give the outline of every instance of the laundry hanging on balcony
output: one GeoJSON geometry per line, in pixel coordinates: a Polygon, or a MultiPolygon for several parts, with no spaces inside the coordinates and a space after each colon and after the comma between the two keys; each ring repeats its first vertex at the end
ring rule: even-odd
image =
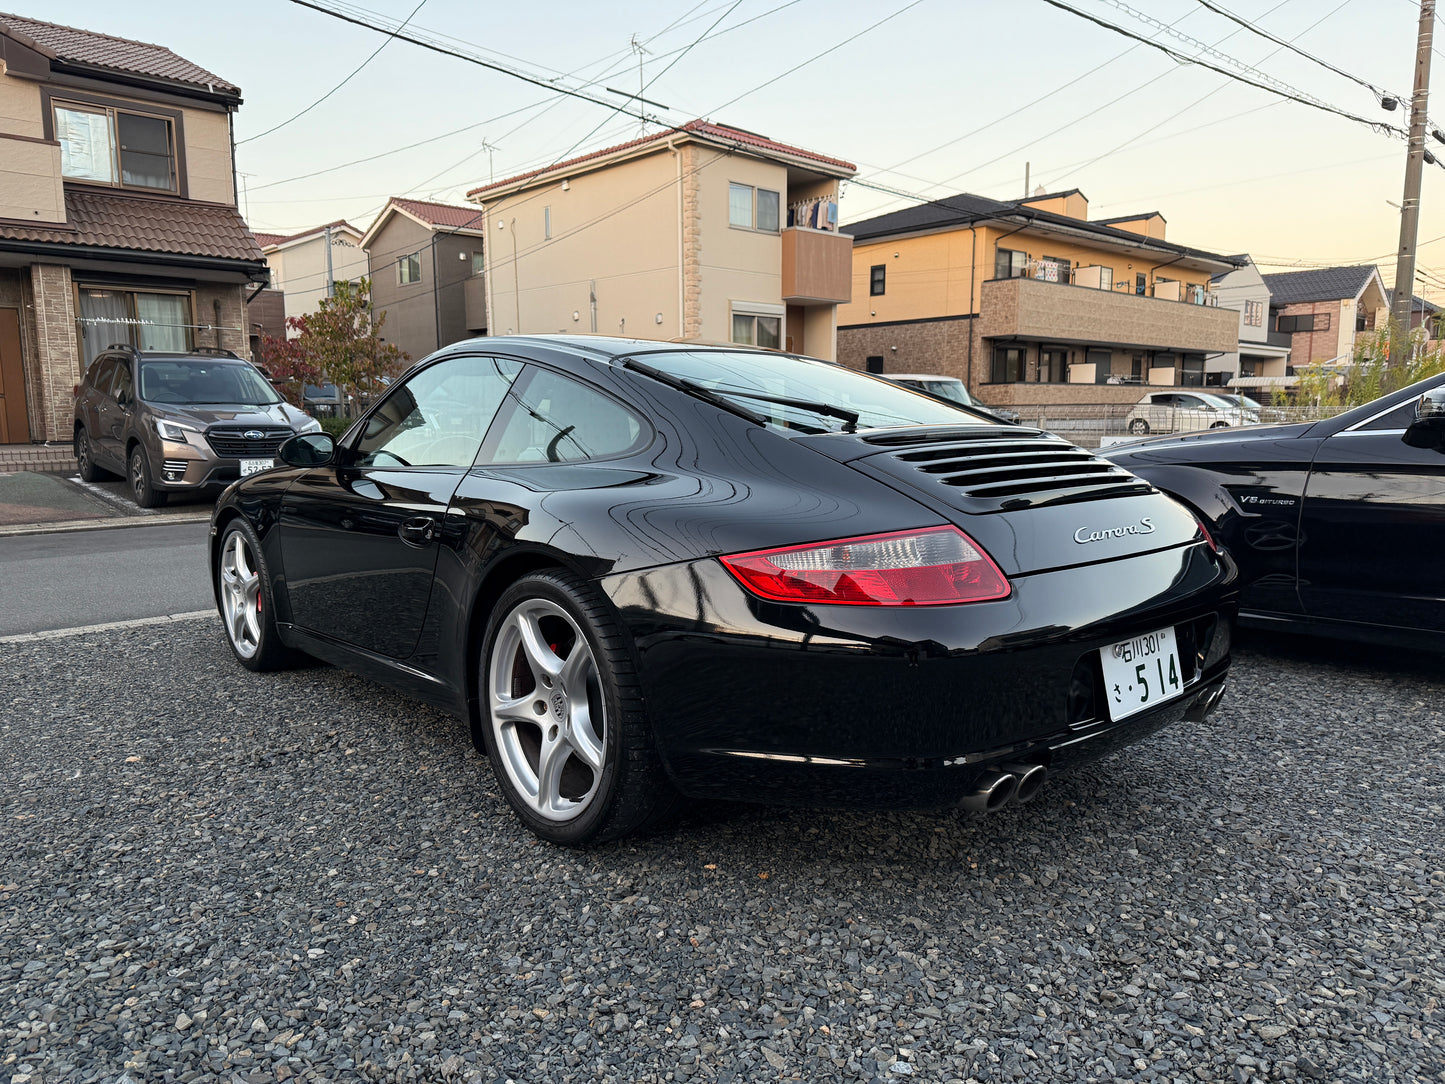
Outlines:
{"type": "Polygon", "coordinates": [[[803,227],[822,230],[836,231],[838,227],[838,210],[836,201],[820,197],[812,199],[796,201],[788,206],[788,227],[803,227]]]}

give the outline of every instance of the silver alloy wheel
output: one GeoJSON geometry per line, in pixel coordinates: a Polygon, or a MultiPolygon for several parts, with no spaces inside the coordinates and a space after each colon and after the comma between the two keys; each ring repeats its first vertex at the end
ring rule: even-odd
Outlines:
{"type": "Polygon", "coordinates": [[[570,821],[583,813],[597,794],[606,758],[606,713],[596,661],[587,640],[575,620],[563,608],[543,598],[524,599],[505,617],[495,637],[489,661],[487,699],[494,741],[504,771],[517,793],[538,816],[554,822],[570,821]]]}
{"type": "Polygon", "coordinates": [[[146,473],[147,469],[146,459],[138,446],[133,452],[130,458],[130,472],[132,489],[138,504],[142,503],[147,485],[146,473]]]}
{"type": "Polygon", "coordinates": [[[78,469],[82,476],[89,470],[90,454],[88,432],[81,428],[77,442],[77,457],[78,469]]]}
{"type": "Polygon", "coordinates": [[[261,600],[259,571],[244,534],[238,530],[231,533],[224,544],[220,562],[220,597],[225,628],[238,655],[250,659],[260,648],[261,629],[261,600]]]}

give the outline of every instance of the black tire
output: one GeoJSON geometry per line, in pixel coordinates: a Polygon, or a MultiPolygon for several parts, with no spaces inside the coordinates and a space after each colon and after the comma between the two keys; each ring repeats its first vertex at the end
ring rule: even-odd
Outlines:
{"type": "Polygon", "coordinates": [[[110,473],[96,465],[93,458],[93,450],[86,428],[82,425],[77,428],[74,439],[74,453],[78,466],[78,474],[84,482],[98,482],[111,477],[110,473]]]}
{"type": "Polygon", "coordinates": [[[600,593],[580,577],[563,570],[547,570],[528,575],[507,589],[492,609],[478,664],[480,709],[488,756],[502,792],[528,830],[546,841],[576,847],[587,847],[656,828],[676,814],[681,801],[662,768],[641,694],[629,638],[600,593]],[[533,627],[559,670],[554,679],[540,678],[519,638],[519,627],[533,627]],[[554,796],[543,783],[542,748],[548,742],[559,749],[554,796]],[[601,770],[590,766],[580,751],[590,745],[601,770]],[[503,703],[519,705],[509,717],[496,708],[503,703]],[[539,809],[549,796],[557,799],[546,816],[539,809]],[[602,734],[596,734],[595,716],[600,708],[603,718],[602,734]],[[576,682],[570,693],[565,686],[567,677],[586,677],[576,682]],[[578,634],[591,659],[578,655],[578,634]],[[494,675],[494,660],[506,670],[494,675]],[[529,785],[543,798],[529,795],[529,785]]]}
{"type": "Polygon", "coordinates": [[[1143,434],[1147,434],[1150,430],[1149,424],[1146,419],[1136,418],[1128,424],[1129,432],[1136,435],[1143,434]]]}
{"type": "Polygon", "coordinates": [[[129,481],[133,498],[140,508],[155,508],[164,506],[167,502],[167,494],[154,485],[147,454],[142,444],[133,445],[128,457],[128,467],[129,481]]]}
{"type": "Polygon", "coordinates": [[[305,655],[288,647],[281,641],[276,625],[274,599],[268,565],[258,537],[248,521],[239,518],[231,521],[223,532],[212,571],[223,629],[229,646],[240,665],[257,672],[278,670],[293,666],[304,660],[305,655]],[[253,605],[255,609],[248,613],[241,610],[253,605]],[[238,568],[237,555],[242,558],[238,568]]]}
{"type": "Polygon", "coordinates": [[[1224,428],[1229,427],[1230,423],[1223,421],[1217,421],[1209,427],[1213,429],[1224,428]]]}

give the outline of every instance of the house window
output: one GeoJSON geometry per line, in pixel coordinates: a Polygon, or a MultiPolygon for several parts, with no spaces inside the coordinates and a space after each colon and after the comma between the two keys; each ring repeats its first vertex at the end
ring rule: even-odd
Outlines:
{"type": "Polygon", "coordinates": [[[54,109],[55,137],[61,146],[61,169],[63,178],[122,187],[175,192],[178,186],[172,122],[166,118],[106,107],[55,104],[54,109]]]}
{"type": "Polygon", "coordinates": [[[777,316],[758,315],[735,312],[732,317],[732,342],[744,345],[756,346],[767,349],[779,350],[781,342],[781,318],[777,316]]]}
{"type": "Polygon", "coordinates": [[[865,360],[865,371],[871,374],[881,374],[884,372],[885,360],[884,356],[868,356],[865,360]]]}
{"type": "Polygon", "coordinates": [[[480,250],[471,252],[471,274],[475,276],[483,273],[485,269],[484,253],[480,250]]]}
{"type": "Polygon", "coordinates": [[[991,378],[992,382],[998,383],[1022,381],[1025,377],[1026,369],[1026,360],[1025,349],[1021,347],[996,346],[994,350],[991,378]]]}
{"type": "Polygon", "coordinates": [[[397,281],[399,285],[413,284],[420,280],[421,264],[420,251],[400,257],[397,262],[397,281]]]}
{"type": "Polygon", "coordinates": [[[1135,294],[1138,296],[1145,296],[1147,291],[1147,279],[1145,274],[1140,273],[1136,273],[1135,278],[1135,294]]]}
{"type": "Polygon", "coordinates": [[[1264,304],[1262,301],[1246,301],[1244,312],[1244,325],[1254,327],[1263,327],[1264,304]]]}
{"type": "Polygon", "coordinates": [[[870,296],[881,296],[885,294],[886,276],[886,265],[873,265],[870,269],[870,296]]]}
{"type": "Polygon", "coordinates": [[[1020,277],[1026,273],[1027,255],[1023,251],[1000,249],[996,249],[995,268],[994,278],[998,279],[1020,277]]]}
{"type": "Polygon", "coordinates": [[[1277,330],[1282,333],[1316,332],[1327,331],[1331,329],[1331,313],[1319,313],[1288,316],[1282,316],[1278,318],[1277,330]]]}
{"type": "Polygon", "coordinates": [[[1064,381],[1064,375],[1066,371],[1068,354],[1066,349],[1041,349],[1037,374],[1038,382],[1052,383],[1064,381]]]}
{"type": "Polygon", "coordinates": [[[1051,257],[1041,257],[1037,263],[1034,278],[1050,282],[1069,283],[1070,261],[1051,257]]]}
{"type": "Polygon", "coordinates": [[[102,351],[115,344],[129,344],[143,351],[165,351],[184,352],[192,348],[191,297],[186,293],[157,292],[81,286],[77,288],[79,319],[84,357],[81,364],[87,365],[102,351]]]}
{"type": "Polygon", "coordinates": [[[543,210],[544,239],[550,239],[552,236],[552,223],[551,210],[550,206],[545,206],[543,210]]]}
{"type": "Polygon", "coordinates": [[[769,232],[778,232],[780,219],[780,194],[776,191],[735,183],[729,183],[729,224],[734,227],[769,232]]]}

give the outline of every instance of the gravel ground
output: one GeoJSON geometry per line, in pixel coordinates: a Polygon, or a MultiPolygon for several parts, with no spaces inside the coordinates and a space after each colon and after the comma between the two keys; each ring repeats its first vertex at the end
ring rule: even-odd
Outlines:
{"type": "Polygon", "coordinates": [[[1445,833],[1441,832],[1445,727],[1438,665],[1340,653],[1243,650],[1225,709],[1203,725],[1181,725],[1087,771],[1053,780],[1033,804],[998,815],[805,813],[707,805],[665,836],[582,854],[537,844],[516,825],[457,722],[327,667],[259,677],[233,664],[211,621],[0,645],[0,803],[6,828],[0,886],[0,1082],[225,1080],[628,1081],[1445,1081],[1445,833]]]}

